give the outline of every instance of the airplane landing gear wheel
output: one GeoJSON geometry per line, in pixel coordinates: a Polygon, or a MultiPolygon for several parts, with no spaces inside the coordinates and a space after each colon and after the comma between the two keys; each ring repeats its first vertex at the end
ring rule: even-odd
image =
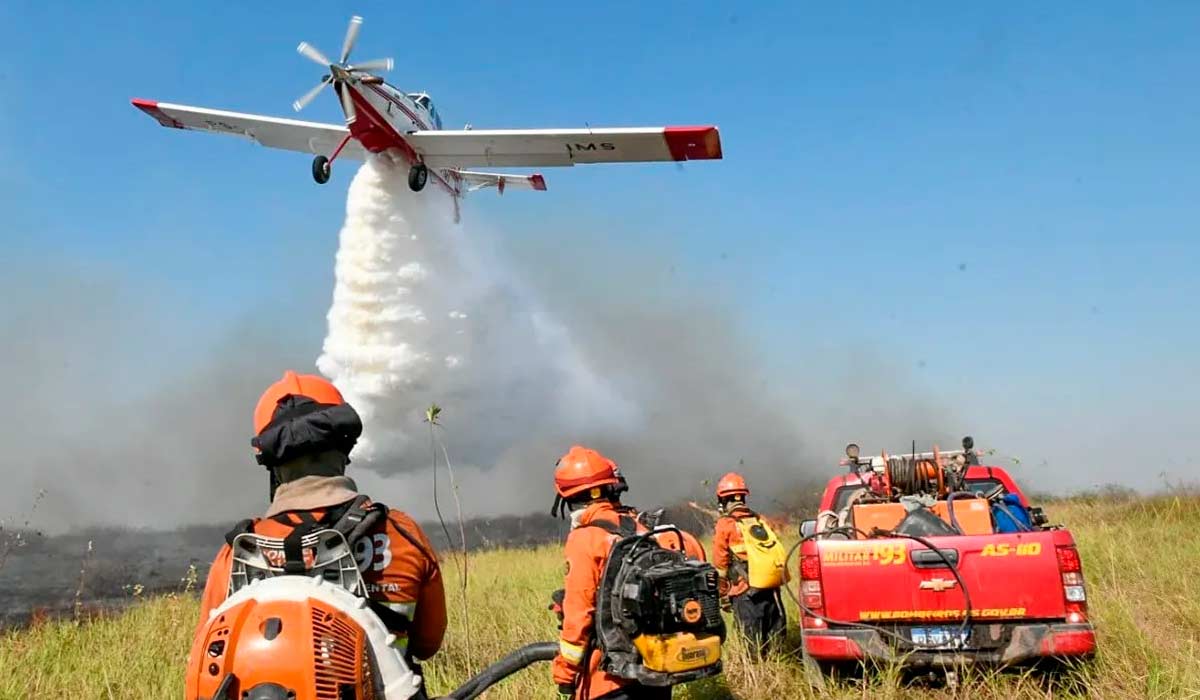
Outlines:
{"type": "Polygon", "coordinates": [[[322,155],[319,155],[314,158],[312,165],[312,172],[314,180],[319,184],[325,184],[330,178],[331,170],[331,166],[328,158],[322,155]]]}
{"type": "Polygon", "coordinates": [[[408,178],[408,183],[412,191],[417,192],[421,191],[425,187],[428,177],[428,167],[421,163],[417,163],[411,169],[408,178]]]}

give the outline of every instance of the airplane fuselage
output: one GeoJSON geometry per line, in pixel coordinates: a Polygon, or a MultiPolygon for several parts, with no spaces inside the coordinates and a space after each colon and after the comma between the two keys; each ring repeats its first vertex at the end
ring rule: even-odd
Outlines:
{"type": "MultiPolygon", "coordinates": [[[[421,157],[406,140],[405,135],[414,131],[441,130],[441,120],[428,95],[423,93],[407,94],[379,79],[367,79],[341,85],[337,89],[350,91],[355,109],[354,119],[347,124],[351,136],[370,152],[379,153],[395,148],[412,166],[422,162],[421,157]]],[[[451,182],[434,172],[429,175],[454,196],[462,194],[459,183],[451,182]]]]}

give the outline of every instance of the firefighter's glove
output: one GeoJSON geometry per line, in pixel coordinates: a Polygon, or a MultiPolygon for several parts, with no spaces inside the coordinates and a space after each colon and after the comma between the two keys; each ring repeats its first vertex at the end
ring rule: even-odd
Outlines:
{"type": "Polygon", "coordinates": [[[551,594],[551,603],[548,607],[556,616],[558,623],[558,629],[561,630],[564,623],[564,615],[563,604],[565,596],[565,589],[558,589],[551,594]]]}
{"type": "Polygon", "coordinates": [[[573,685],[561,684],[557,686],[558,694],[558,700],[570,700],[574,697],[575,689],[573,685]]]}

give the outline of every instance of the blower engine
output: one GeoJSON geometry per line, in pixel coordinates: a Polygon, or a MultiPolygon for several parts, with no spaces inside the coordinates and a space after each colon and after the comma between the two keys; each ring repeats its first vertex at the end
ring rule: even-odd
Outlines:
{"type": "MultiPolygon", "coordinates": [[[[397,639],[371,609],[350,547],[341,533],[331,528],[307,535],[300,541],[307,569],[302,575],[284,573],[284,541],[248,533],[234,538],[229,597],[212,612],[193,653],[187,673],[185,700],[403,700],[423,696],[423,682],[394,643],[397,639]]],[[[498,681],[535,662],[552,660],[558,645],[549,642],[530,645],[514,652],[445,697],[449,700],[471,700],[498,681]]]]}
{"type": "Polygon", "coordinates": [[[718,573],[710,563],[688,560],[682,552],[658,546],[654,535],[673,534],[683,540],[682,532],[669,524],[640,534],[623,537],[614,542],[598,589],[595,618],[596,642],[602,653],[602,667],[614,675],[650,686],[669,686],[711,676],[721,672],[721,647],[726,631],[719,607],[718,573]]]}

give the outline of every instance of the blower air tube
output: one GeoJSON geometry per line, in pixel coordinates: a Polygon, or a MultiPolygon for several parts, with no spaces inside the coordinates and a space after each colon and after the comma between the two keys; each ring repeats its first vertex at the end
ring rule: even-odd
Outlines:
{"type": "Polygon", "coordinates": [[[474,700],[487,689],[516,672],[521,670],[536,662],[553,660],[558,651],[559,645],[553,642],[540,642],[527,645],[514,651],[507,656],[492,664],[458,688],[445,696],[443,700],[474,700]]]}

